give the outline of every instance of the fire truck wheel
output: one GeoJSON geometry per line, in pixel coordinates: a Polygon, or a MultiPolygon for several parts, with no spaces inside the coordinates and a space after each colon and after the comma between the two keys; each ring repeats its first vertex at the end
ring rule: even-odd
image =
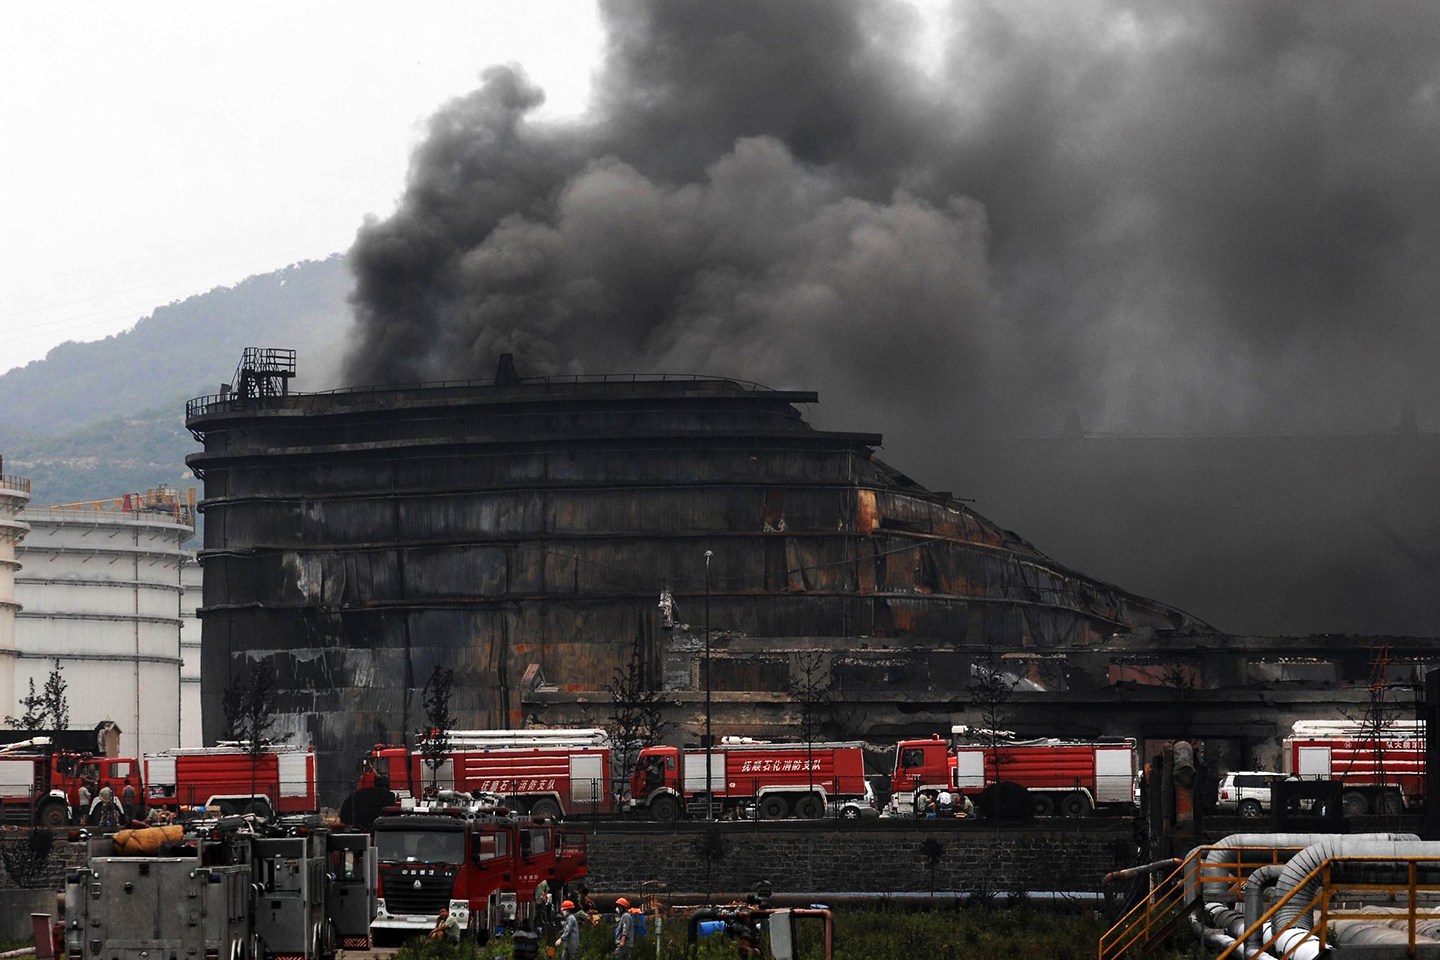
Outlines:
{"type": "Polygon", "coordinates": [[[249,803],[245,808],[245,812],[266,819],[272,819],[272,812],[268,803],[263,800],[256,800],[249,803]]]}
{"type": "Polygon", "coordinates": [[[545,819],[556,820],[560,819],[561,813],[559,806],[552,798],[542,798],[534,803],[530,809],[530,815],[538,819],[545,819]]]}
{"type": "Polygon", "coordinates": [[[802,819],[821,819],[824,815],[824,804],[817,795],[807,794],[796,801],[795,808],[796,816],[802,819]]]}
{"type": "Polygon", "coordinates": [[[1345,817],[1354,817],[1363,816],[1369,813],[1369,801],[1365,794],[1354,790],[1343,792],[1341,796],[1341,807],[1345,817]]]}
{"type": "Polygon", "coordinates": [[[1052,796],[1042,793],[1031,794],[1032,816],[1037,817],[1052,817],[1055,813],[1055,803],[1052,796]]]}
{"type": "Polygon", "coordinates": [[[760,819],[773,820],[786,818],[789,812],[789,804],[785,797],[773,794],[762,799],[759,805],[759,813],[760,819]]]}
{"type": "Polygon", "coordinates": [[[675,798],[668,794],[663,794],[654,798],[649,805],[652,819],[658,822],[668,823],[676,821],[679,811],[679,806],[675,798]]]}
{"type": "Polygon", "coordinates": [[[1380,812],[1385,815],[1397,815],[1403,812],[1403,805],[1399,796],[1392,793],[1383,794],[1379,799],[1379,804],[1380,812]]]}
{"type": "Polygon", "coordinates": [[[49,828],[58,828],[68,825],[68,814],[65,806],[57,802],[50,802],[41,806],[37,815],[38,822],[43,826],[49,828]]]}
{"type": "Polygon", "coordinates": [[[1061,812],[1065,817],[1080,818],[1088,816],[1092,811],[1090,801],[1086,795],[1078,791],[1066,795],[1061,801],[1061,812]]]}
{"type": "Polygon", "coordinates": [[[1252,799],[1248,799],[1241,802],[1238,807],[1238,814],[1241,819],[1257,819],[1261,818],[1263,811],[1259,802],[1252,799]]]}

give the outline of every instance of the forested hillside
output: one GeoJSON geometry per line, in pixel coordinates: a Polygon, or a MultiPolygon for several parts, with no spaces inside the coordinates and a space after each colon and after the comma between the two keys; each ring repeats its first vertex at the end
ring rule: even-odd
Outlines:
{"type": "Polygon", "coordinates": [[[176,486],[200,486],[184,466],[185,455],[199,448],[184,427],[185,399],[217,392],[220,383],[230,380],[244,346],[294,347],[298,354],[297,389],[325,389],[333,386],[351,315],[346,300],[351,282],[339,255],[326,260],[305,262],[161,307],[126,332],[94,342],[63,344],[44,358],[0,376],[0,447],[5,472],[31,478],[34,505],[109,498],[164,483],[176,486]]]}

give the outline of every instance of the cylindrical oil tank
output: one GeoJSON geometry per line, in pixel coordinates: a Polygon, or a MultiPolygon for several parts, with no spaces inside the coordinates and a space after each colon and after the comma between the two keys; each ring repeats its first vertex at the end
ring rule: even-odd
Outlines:
{"type": "Polygon", "coordinates": [[[716,734],[764,732],[739,725],[743,705],[782,690],[791,676],[783,651],[817,643],[830,649],[825,665],[830,691],[953,690],[966,684],[976,649],[1083,645],[1136,624],[1178,626],[1184,614],[1073,574],[946,494],[932,493],[874,457],[879,435],[814,430],[797,408],[819,397],[720,378],[600,377],[473,382],[293,395],[229,395],[191,400],[186,423],[205,447],[187,460],[204,482],[203,688],[207,742],[220,736],[222,694],[253,663],[271,664],[280,684],[280,729],[316,746],[335,797],[368,745],[410,739],[424,726],[421,689],[437,665],[456,671],[452,706],[461,726],[500,728],[550,720],[536,691],[580,702],[592,725],[608,715],[607,684],[637,650],[653,685],[693,693],[704,680],[698,664],[705,636],[727,655],[711,662],[716,734]]]}
{"type": "Polygon", "coordinates": [[[19,650],[16,646],[16,616],[19,610],[15,586],[16,575],[20,565],[17,559],[17,546],[30,529],[20,515],[30,500],[30,481],[25,478],[0,473],[0,696],[3,696],[7,715],[20,716],[16,697],[13,693],[16,663],[19,650]]]}
{"type": "Polygon", "coordinates": [[[122,729],[120,750],[129,755],[180,746],[181,568],[188,555],[182,544],[194,535],[193,516],[170,497],[160,504],[142,495],[90,504],[27,509],[23,516],[31,528],[18,552],[22,567],[15,586],[22,607],[17,623],[16,693],[22,696],[32,678],[38,691],[58,664],[66,686],[71,728],[91,727],[110,719],[122,729]]]}
{"type": "Polygon", "coordinates": [[[202,632],[198,611],[203,595],[203,574],[198,558],[192,553],[187,553],[180,562],[181,591],[179,601],[181,666],[180,747],[196,747],[204,745],[201,716],[201,650],[202,632]]]}

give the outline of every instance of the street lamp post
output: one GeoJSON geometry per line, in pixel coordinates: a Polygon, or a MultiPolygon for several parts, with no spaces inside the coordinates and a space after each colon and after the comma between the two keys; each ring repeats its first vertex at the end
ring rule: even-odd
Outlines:
{"type": "Polygon", "coordinates": [[[705,743],[707,819],[712,819],[714,815],[713,799],[712,766],[713,737],[712,732],[712,690],[711,667],[710,626],[710,571],[712,551],[706,550],[704,555],[705,561],[705,588],[704,633],[705,654],[704,658],[705,702],[705,743]]]}

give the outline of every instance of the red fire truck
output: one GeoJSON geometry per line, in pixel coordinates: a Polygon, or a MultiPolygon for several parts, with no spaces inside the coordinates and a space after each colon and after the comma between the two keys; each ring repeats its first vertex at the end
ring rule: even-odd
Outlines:
{"type": "Polygon", "coordinates": [[[1346,816],[1362,816],[1369,813],[1393,814],[1423,806],[1425,790],[1425,736],[1422,724],[1416,721],[1391,721],[1380,727],[1350,720],[1313,720],[1296,722],[1284,743],[1284,771],[1304,779],[1332,780],[1342,782],[1341,805],[1346,816]]]}
{"type": "MultiPolygon", "coordinates": [[[[1015,740],[992,744],[958,743],[952,747],[936,735],[929,739],[903,741],[897,744],[892,782],[891,814],[898,816],[914,815],[916,792],[932,797],[944,788],[973,798],[993,784],[1003,781],[1018,784],[1028,792],[1034,816],[1084,817],[1097,809],[1133,811],[1135,802],[1136,748],[1134,740],[1102,741],[1079,741],[1055,739],[1015,740]]],[[[955,735],[964,735],[969,728],[956,727],[955,735]]]]}
{"type": "Polygon", "coordinates": [[[123,800],[129,786],[137,804],[172,809],[203,804],[224,813],[251,811],[267,815],[318,812],[318,802],[313,751],[288,744],[269,747],[256,764],[252,797],[251,758],[240,745],[176,749],[149,754],[141,759],[50,750],[46,737],[0,747],[0,818],[28,823],[33,813],[37,823],[57,828],[85,814],[80,795],[81,787],[87,788],[92,799],[108,786],[117,800],[123,800]]]}
{"type": "MultiPolygon", "coordinates": [[[[741,812],[753,805],[761,819],[778,819],[793,815],[807,820],[825,817],[827,803],[864,799],[870,796],[864,774],[862,742],[770,743],[726,737],[711,750],[711,774],[708,787],[714,798],[716,816],[741,812]]],[[[704,815],[707,797],[706,752],[700,749],[656,746],[643,749],[630,785],[633,806],[660,821],[672,821],[684,814],[704,815]]]]}
{"type": "Polygon", "coordinates": [[[319,808],[314,754],[311,748],[287,744],[272,744],[255,759],[239,744],[224,744],[216,747],[178,748],[144,755],[142,763],[145,801],[149,806],[172,810],[203,805],[224,814],[251,812],[266,816],[317,812],[319,808]]]}
{"type": "Polygon", "coordinates": [[[611,751],[608,735],[601,729],[535,729],[527,730],[456,730],[447,732],[448,746],[442,763],[432,772],[420,750],[411,751],[402,746],[376,745],[364,760],[357,789],[384,787],[401,797],[424,798],[433,782],[437,791],[481,792],[502,797],[509,808],[540,818],[557,819],[563,816],[612,813],[615,807],[611,785],[611,751]]]}
{"type": "Polygon", "coordinates": [[[72,809],[78,800],[75,791],[75,773],[81,757],[73,754],[48,751],[50,740],[42,737],[19,742],[0,748],[0,819],[9,822],[36,823],[52,827],[64,826],[70,820],[72,809]]]}
{"type": "Polygon", "coordinates": [[[586,875],[586,834],[545,821],[512,818],[498,813],[423,804],[376,818],[372,828],[379,861],[379,890],[373,932],[412,935],[430,930],[441,907],[447,907],[469,937],[483,941],[490,934],[536,916],[535,891],[542,879],[558,890],[586,875]]]}

